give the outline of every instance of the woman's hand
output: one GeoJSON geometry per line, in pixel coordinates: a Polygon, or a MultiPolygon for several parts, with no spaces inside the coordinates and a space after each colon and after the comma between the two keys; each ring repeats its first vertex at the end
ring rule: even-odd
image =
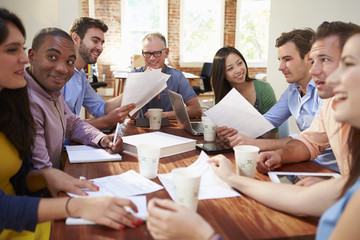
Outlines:
{"type": "Polygon", "coordinates": [[[47,187],[49,191],[53,197],[57,197],[59,192],[69,192],[75,194],[84,196],[87,195],[81,188],[86,188],[92,191],[98,191],[99,187],[94,184],[90,181],[77,179],[62,171],[54,168],[48,168],[46,169],[34,170],[29,173],[27,177],[27,185],[30,191],[37,191],[43,188],[47,187]]]}
{"type": "Polygon", "coordinates": [[[72,198],[68,204],[68,210],[69,214],[73,217],[80,217],[94,222],[100,224],[116,229],[125,229],[125,225],[126,226],[133,228],[138,225],[142,224],[142,220],[139,219],[126,210],[126,208],[131,208],[134,212],[138,211],[136,206],[131,200],[113,197],[99,197],[97,198],[72,198]]]}
{"type": "Polygon", "coordinates": [[[198,214],[192,210],[184,206],[177,204],[170,200],[165,200],[153,198],[149,202],[148,207],[147,226],[153,238],[158,239],[208,239],[214,232],[211,226],[198,214]]]}
{"type": "Polygon", "coordinates": [[[221,179],[226,182],[228,178],[232,177],[230,176],[236,175],[232,162],[227,158],[223,155],[219,154],[221,155],[217,155],[214,157],[209,159],[208,162],[213,164],[212,168],[215,174],[221,179]]]}

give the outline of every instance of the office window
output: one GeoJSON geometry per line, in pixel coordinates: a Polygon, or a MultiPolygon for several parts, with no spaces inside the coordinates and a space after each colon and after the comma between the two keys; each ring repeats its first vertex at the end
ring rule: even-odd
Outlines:
{"type": "Polygon", "coordinates": [[[204,62],[212,62],[214,56],[217,50],[223,46],[224,24],[224,0],[181,0],[180,35],[180,66],[185,67],[201,67],[204,62]]]}
{"type": "Polygon", "coordinates": [[[254,67],[265,67],[267,59],[268,51],[269,19],[270,21],[270,0],[241,0],[237,2],[237,14],[238,18],[236,33],[236,47],[244,56],[247,61],[249,66],[254,67]]]}
{"type": "Polygon", "coordinates": [[[152,32],[161,32],[167,39],[167,28],[168,0],[121,0],[121,54],[117,58],[122,68],[126,68],[130,66],[131,62],[131,57],[135,54],[141,54],[142,46],[142,40],[145,35],[152,32]]]}

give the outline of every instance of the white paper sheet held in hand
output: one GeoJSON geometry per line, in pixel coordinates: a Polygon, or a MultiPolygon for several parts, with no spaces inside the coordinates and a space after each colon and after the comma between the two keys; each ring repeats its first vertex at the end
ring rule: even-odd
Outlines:
{"type": "MultiPolygon", "coordinates": [[[[241,196],[238,192],[232,189],[228,184],[224,182],[216,176],[214,172],[212,171],[211,166],[207,161],[209,158],[207,154],[202,151],[199,157],[196,162],[187,167],[194,169],[201,174],[201,179],[198,199],[200,200],[221,198],[241,196]]],[[[167,174],[158,174],[159,179],[173,200],[175,201],[175,194],[171,172],[167,174]]]]}
{"type": "Polygon", "coordinates": [[[252,138],[256,138],[273,129],[275,127],[268,121],[247,101],[237,90],[233,88],[220,102],[210,109],[204,113],[207,116],[218,126],[225,126],[230,127],[236,129],[240,133],[244,134],[252,138]]]}
{"type": "Polygon", "coordinates": [[[170,75],[162,73],[160,68],[149,72],[145,72],[129,73],[126,82],[123,95],[122,102],[122,106],[133,103],[137,106],[128,114],[131,116],[144,106],[147,103],[167,87],[166,83],[170,76],[170,75]]]}

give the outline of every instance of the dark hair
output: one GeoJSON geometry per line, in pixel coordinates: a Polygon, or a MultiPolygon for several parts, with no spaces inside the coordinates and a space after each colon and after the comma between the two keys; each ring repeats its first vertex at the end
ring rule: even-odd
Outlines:
{"type": "Polygon", "coordinates": [[[4,42],[7,38],[9,33],[9,30],[7,25],[9,22],[14,24],[19,30],[22,34],[25,39],[26,37],[25,29],[20,19],[13,13],[4,8],[0,8],[0,44],[4,42]]]}
{"type": "Polygon", "coordinates": [[[351,127],[350,132],[348,138],[349,161],[349,177],[343,188],[343,190],[341,196],[343,196],[346,192],[357,180],[360,176],[360,149],[359,145],[360,141],[360,129],[353,127],[351,127]]]}
{"type": "MultiPolygon", "coordinates": [[[[5,88],[0,91],[0,132],[3,132],[7,138],[14,146],[19,153],[20,158],[22,159],[31,157],[31,147],[34,141],[34,121],[31,114],[28,93],[26,87],[18,89],[7,89],[5,88]]],[[[25,29],[20,20],[17,16],[5,9],[0,8],[0,45],[7,39],[9,31],[7,24],[10,22],[14,24],[20,31],[25,39],[25,29]]]]}
{"type": "Polygon", "coordinates": [[[37,33],[33,39],[32,44],[32,49],[36,51],[37,50],[40,48],[44,41],[46,36],[52,36],[61,37],[70,41],[73,42],[72,39],[68,33],[61,29],[57,28],[45,28],[43,29],[42,29],[37,33]]]}
{"type": "Polygon", "coordinates": [[[245,81],[251,81],[254,79],[249,78],[248,73],[248,67],[245,59],[241,53],[235,48],[231,47],[224,47],[220,49],[219,49],[215,55],[213,62],[211,76],[211,80],[213,87],[215,95],[215,103],[218,103],[232,88],[230,84],[226,79],[226,71],[225,62],[227,57],[230,53],[234,53],[241,57],[244,63],[246,68],[246,72],[245,81]]]}
{"type": "Polygon", "coordinates": [[[101,29],[104,33],[107,32],[108,28],[108,26],[101,20],[88,17],[80,17],[73,22],[70,30],[70,34],[71,36],[74,32],[75,33],[82,39],[84,38],[86,33],[88,29],[93,28],[97,28],[101,29]]]}
{"type": "Polygon", "coordinates": [[[334,35],[339,37],[339,41],[340,49],[342,49],[346,41],[349,37],[353,33],[358,30],[359,32],[360,26],[357,25],[350,22],[351,23],[346,23],[339,21],[329,22],[325,21],[318,27],[314,36],[312,40],[312,44],[313,43],[318,40],[334,35]]]}
{"type": "Polygon", "coordinates": [[[311,28],[306,28],[304,29],[295,29],[289,32],[283,32],[280,37],[276,39],[276,43],[275,47],[279,48],[280,47],[286,43],[290,41],[294,43],[296,47],[299,52],[301,58],[304,59],[305,55],[310,51],[312,44],[312,40],[315,33],[311,28]]]}

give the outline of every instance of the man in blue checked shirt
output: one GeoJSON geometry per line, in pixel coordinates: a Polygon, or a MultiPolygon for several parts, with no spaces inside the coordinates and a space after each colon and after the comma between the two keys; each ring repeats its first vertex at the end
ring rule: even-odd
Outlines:
{"type": "Polygon", "coordinates": [[[75,72],[72,77],[63,88],[62,91],[65,101],[70,109],[74,114],[79,115],[82,105],[92,115],[96,118],[85,120],[98,129],[102,129],[110,127],[115,127],[118,122],[122,123],[131,110],[135,109],[135,103],[120,107],[122,96],[111,99],[105,102],[93,89],[87,79],[83,68],[88,64],[95,64],[103,50],[104,38],[104,34],[108,29],[107,25],[100,20],[87,17],[81,17],[73,22],[70,32],[70,34],[75,44],[76,51],[75,72]]]}

